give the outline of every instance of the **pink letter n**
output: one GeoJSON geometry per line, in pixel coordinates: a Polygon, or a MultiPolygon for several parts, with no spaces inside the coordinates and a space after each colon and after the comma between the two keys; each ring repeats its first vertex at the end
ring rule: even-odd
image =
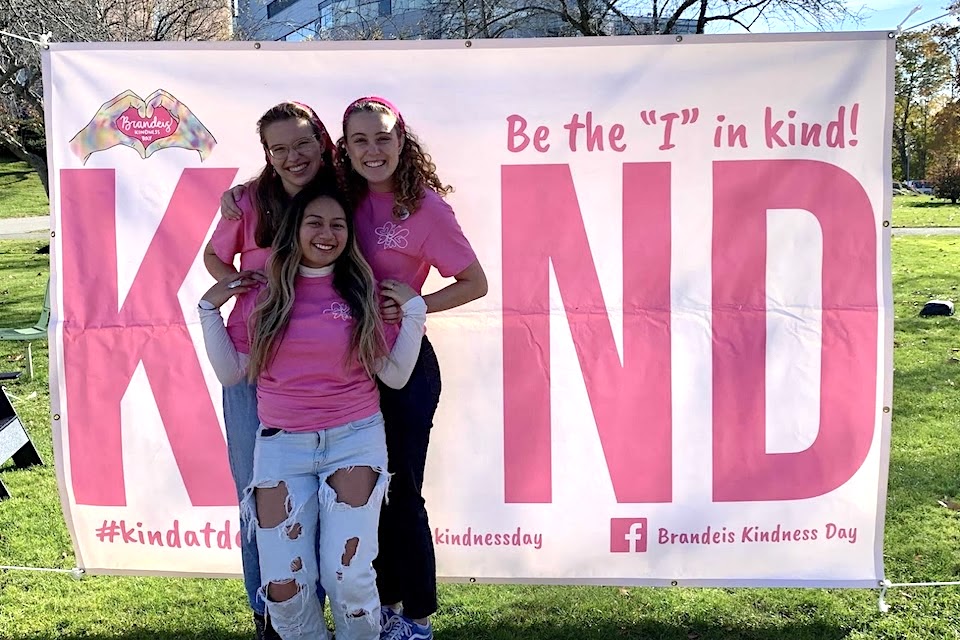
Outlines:
{"type": "MultiPolygon", "coordinates": [[[[616,499],[624,503],[666,502],[671,500],[670,247],[670,171],[668,163],[623,165],[623,363],[619,356],[569,168],[565,165],[526,165],[502,167],[504,426],[505,495],[506,503],[549,503],[552,499],[549,268],[553,265],[616,499]]],[[[580,482],[575,469],[568,471],[566,482],[580,482]]]]}

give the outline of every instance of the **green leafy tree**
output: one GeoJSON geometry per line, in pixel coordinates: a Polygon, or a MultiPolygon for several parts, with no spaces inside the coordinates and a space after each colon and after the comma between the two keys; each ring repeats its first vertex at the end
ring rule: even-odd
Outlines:
{"type": "Polygon", "coordinates": [[[897,42],[896,70],[895,117],[893,136],[895,154],[899,160],[899,177],[906,179],[924,175],[930,134],[931,118],[943,96],[943,91],[950,81],[950,58],[929,29],[923,31],[902,33],[897,42]]]}

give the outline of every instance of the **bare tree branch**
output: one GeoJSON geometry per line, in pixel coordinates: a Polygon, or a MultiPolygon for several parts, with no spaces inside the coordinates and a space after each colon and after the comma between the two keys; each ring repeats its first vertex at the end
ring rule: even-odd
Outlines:
{"type": "MultiPolygon", "coordinates": [[[[219,40],[232,38],[232,17],[228,4],[222,0],[0,0],[0,29],[26,38],[38,38],[43,34],[50,33],[54,42],[174,40],[219,40]]],[[[43,139],[43,107],[39,51],[37,45],[0,35],[0,148],[29,163],[36,170],[47,188],[46,152],[43,139]]]]}

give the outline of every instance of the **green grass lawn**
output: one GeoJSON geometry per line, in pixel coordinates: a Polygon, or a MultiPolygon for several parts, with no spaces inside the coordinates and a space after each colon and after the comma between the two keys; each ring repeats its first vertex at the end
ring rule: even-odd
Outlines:
{"type": "Polygon", "coordinates": [[[893,199],[892,223],[894,227],[960,227],[960,204],[952,204],[948,201],[924,195],[909,195],[905,196],[897,195],[893,199]]]}
{"type": "MultiPolygon", "coordinates": [[[[800,589],[658,589],[651,588],[443,585],[435,625],[438,640],[775,640],[960,639],[960,588],[895,589],[888,594],[889,614],[877,612],[877,591],[800,589]]],[[[887,577],[894,582],[960,580],[960,513],[938,505],[938,499],[960,497],[960,322],[955,318],[918,319],[918,308],[929,298],[955,298],[960,277],[960,237],[895,237],[893,243],[896,320],[894,416],[885,550],[887,577]]],[[[253,633],[240,580],[92,577],[76,580],[67,575],[0,570],[0,638],[13,640],[94,638],[98,640],[253,639],[253,633]]],[[[34,350],[38,377],[9,384],[15,402],[48,466],[24,470],[5,470],[1,477],[15,497],[0,504],[0,564],[71,569],[76,563],[61,513],[53,466],[45,342],[38,342],[34,350]]],[[[0,241],[0,326],[32,324],[42,304],[49,256],[35,253],[43,242],[0,241]]],[[[24,369],[22,344],[0,342],[0,370],[24,369]]]]}
{"type": "Polygon", "coordinates": [[[5,157],[0,157],[0,218],[25,218],[29,216],[45,216],[50,215],[50,205],[36,172],[27,163],[5,157]]]}

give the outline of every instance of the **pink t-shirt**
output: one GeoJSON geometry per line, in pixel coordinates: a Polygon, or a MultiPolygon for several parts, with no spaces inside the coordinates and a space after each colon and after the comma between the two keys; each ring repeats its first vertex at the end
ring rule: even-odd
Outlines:
{"type": "Polygon", "coordinates": [[[420,293],[431,266],[436,267],[443,277],[454,276],[476,261],[477,257],[458,224],[452,209],[436,192],[426,188],[425,196],[416,212],[401,220],[393,215],[394,198],[392,193],[369,193],[359,205],[354,215],[357,237],[362,253],[370,264],[377,280],[392,279],[404,282],[420,293]]]}
{"type": "Polygon", "coordinates": [[[266,371],[262,372],[257,380],[258,412],[263,425],[295,432],[313,431],[337,426],[372,415],[379,410],[379,394],[375,381],[368,375],[352,352],[350,344],[354,324],[347,304],[333,288],[333,275],[316,277],[297,276],[295,287],[296,301],[286,330],[266,371]]]}
{"type": "MultiPolygon", "coordinates": [[[[445,277],[454,276],[476,261],[477,257],[458,224],[452,208],[433,190],[425,188],[425,195],[417,211],[402,220],[393,215],[394,193],[369,192],[354,212],[355,230],[361,251],[371,266],[376,280],[393,279],[407,283],[419,294],[432,265],[445,277]]],[[[384,329],[388,347],[392,347],[399,332],[399,324],[385,324],[384,329]]]]}
{"type": "MultiPolygon", "coordinates": [[[[240,254],[240,270],[263,270],[272,249],[259,247],[256,242],[255,235],[258,222],[258,214],[251,197],[252,189],[246,189],[237,204],[243,214],[239,220],[230,220],[222,217],[213,233],[210,243],[219,259],[228,264],[233,264],[236,255],[240,254]]],[[[251,291],[238,297],[237,302],[227,321],[227,331],[238,350],[243,353],[247,353],[247,316],[253,308],[253,304],[241,304],[243,299],[253,299],[258,291],[251,291]]]]}

